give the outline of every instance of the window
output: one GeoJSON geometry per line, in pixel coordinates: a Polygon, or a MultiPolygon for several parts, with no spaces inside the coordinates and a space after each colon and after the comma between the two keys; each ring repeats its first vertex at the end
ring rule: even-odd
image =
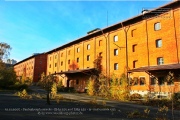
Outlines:
{"type": "Polygon", "coordinates": [[[63,66],[63,61],[61,61],[61,66],[63,66]]]}
{"type": "Polygon", "coordinates": [[[133,63],[133,68],[136,68],[137,66],[137,60],[134,60],[133,63]]]}
{"type": "Polygon", "coordinates": [[[160,85],[164,85],[165,79],[164,81],[164,77],[158,77],[158,84],[160,85]]]}
{"type": "Polygon", "coordinates": [[[133,85],[133,81],[132,77],[130,77],[128,78],[130,85],[133,85]]]}
{"type": "Polygon", "coordinates": [[[140,85],[145,85],[145,77],[140,77],[140,85]]]}
{"type": "Polygon", "coordinates": [[[68,60],[68,64],[70,64],[70,60],[68,60]]]}
{"type": "Polygon", "coordinates": [[[157,60],[157,65],[161,65],[164,64],[164,60],[163,57],[158,57],[157,60]]]}
{"type": "Polygon", "coordinates": [[[87,55],[87,61],[90,61],[90,55],[87,55]]]}
{"type": "Polygon", "coordinates": [[[136,28],[135,30],[134,28],[131,32],[131,37],[134,37],[135,35],[136,28]]]}
{"type": "Polygon", "coordinates": [[[55,63],[55,67],[57,67],[57,63],[55,63]]]}
{"type": "Polygon", "coordinates": [[[101,53],[100,51],[99,56],[102,56],[102,52],[101,53]]]}
{"type": "Polygon", "coordinates": [[[50,63],[49,68],[51,68],[51,64],[50,63]]]}
{"type": "Polygon", "coordinates": [[[151,77],[151,85],[155,85],[156,83],[156,78],[155,77],[151,77]]]}
{"type": "Polygon", "coordinates": [[[114,56],[117,56],[118,54],[118,49],[114,49],[114,56]]]}
{"type": "Polygon", "coordinates": [[[90,50],[90,44],[87,45],[87,50],[90,50]]]}
{"type": "Polygon", "coordinates": [[[69,49],[68,54],[69,56],[71,51],[69,49]]]}
{"type": "Polygon", "coordinates": [[[118,36],[116,34],[114,37],[114,42],[117,42],[118,40],[118,36]]]}
{"type": "Polygon", "coordinates": [[[77,78],[76,82],[77,86],[79,84],[79,80],[77,78]]]}
{"type": "Polygon", "coordinates": [[[154,24],[154,30],[156,31],[161,29],[161,24],[162,23],[158,22],[154,24]]]}
{"type": "Polygon", "coordinates": [[[162,47],[162,41],[163,40],[159,39],[157,40],[156,41],[156,48],[158,48],[162,47]]]}
{"type": "Polygon", "coordinates": [[[80,48],[78,46],[77,51],[77,53],[80,52],[80,48]]]}
{"type": "Polygon", "coordinates": [[[103,45],[102,44],[102,40],[99,40],[99,46],[103,45]]]}
{"type": "Polygon", "coordinates": [[[132,52],[135,52],[137,47],[137,44],[134,44],[132,47],[132,52]]]}
{"type": "Polygon", "coordinates": [[[61,53],[61,57],[63,57],[63,53],[61,53]]]}
{"type": "Polygon", "coordinates": [[[134,77],[133,80],[133,85],[138,85],[138,77],[134,77]]]}
{"type": "Polygon", "coordinates": [[[167,85],[173,85],[174,83],[174,81],[173,80],[169,80],[168,82],[167,80],[167,85]]]}
{"type": "Polygon", "coordinates": [[[79,58],[77,58],[77,64],[79,62],[79,58]]]}
{"type": "Polygon", "coordinates": [[[118,70],[118,63],[114,63],[114,70],[118,70]]]}

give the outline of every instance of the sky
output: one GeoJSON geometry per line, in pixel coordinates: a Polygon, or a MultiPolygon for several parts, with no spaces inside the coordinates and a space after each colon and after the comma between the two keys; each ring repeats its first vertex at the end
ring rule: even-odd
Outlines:
{"type": "Polygon", "coordinates": [[[153,9],[161,6],[171,2],[170,0],[148,0],[144,1],[136,0],[103,0],[65,0],[67,1],[59,0],[0,0],[0,42],[4,42],[10,45],[12,49],[11,48],[10,55],[10,59],[14,59],[20,61],[30,56],[34,53],[40,53],[47,52],[62,45],[75,40],[79,38],[87,35],[87,32],[92,30],[96,28],[100,28],[102,29],[130,18],[141,14],[142,9],[153,9]]]}

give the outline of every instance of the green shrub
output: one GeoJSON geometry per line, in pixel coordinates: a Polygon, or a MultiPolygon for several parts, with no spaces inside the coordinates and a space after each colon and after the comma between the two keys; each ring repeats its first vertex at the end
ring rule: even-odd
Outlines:
{"type": "Polygon", "coordinates": [[[75,87],[62,87],[57,89],[59,93],[60,92],[70,92],[71,93],[76,92],[74,88],[75,87]]]}
{"type": "Polygon", "coordinates": [[[9,86],[8,89],[13,90],[21,90],[26,89],[27,90],[28,89],[28,85],[24,84],[22,84],[16,83],[16,84],[9,86]]]}

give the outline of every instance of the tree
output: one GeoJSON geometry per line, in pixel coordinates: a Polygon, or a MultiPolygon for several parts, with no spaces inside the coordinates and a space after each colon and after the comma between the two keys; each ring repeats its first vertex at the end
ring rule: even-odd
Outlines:
{"type": "Polygon", "coordinates": [[[102,72],[102,64],[101,66],[102,62],[102,56],[99,56],[93,61],[94,67],[96,70],[95,76],[96,75],[98,78],[99,76],[102,72]]]}
{"type": "Polygon", "coordinates": [[[2,60],[8,57],[10,53],[9,51],[11,50],[10,44],[9,46],[7,43],[0,42],[0,60],[2,63],[2,60]]]}
{"type": "Polygon", "coordinates": [[[16,75],[13,69],[14,68],[9,67],[11,68],[6,68],[4,64],[5,63],[0,62],[0,88],[5,88],[6,90],[9,86],[14,84],[16,80],[16,75]]]}
{"type": "Polygon", "coordinates": [[[47,91],[47,104],[50,105],[50,95],[51,87],[53,84],[54,81],[55,83],[55,77],[53,75],[49,75],[45,77],[44,78],[43,82],[44,80],[43,84],[44,82],[44,86],[47,91]]]}
{"type": "Polygon", "coordinates": [[[10,44],[9,46],[7,43],[0,42],[0,88],[6,88],[6,90],[9,86],[14,84],[16,80],[16,75],[12,67],[8,68],[7,68],[3,62],[3,59],[7,58],[10,53],[9,54],[9,50],[11,50],[10,44]]]}

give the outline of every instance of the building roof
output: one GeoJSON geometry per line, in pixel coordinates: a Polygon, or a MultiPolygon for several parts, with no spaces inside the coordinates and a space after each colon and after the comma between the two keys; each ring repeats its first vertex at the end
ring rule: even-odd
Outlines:
{"type": "Polygon", "coordinates": [[[130,70],[128,70],[129,73],[134,72],[139,72],[152,71],[165,70],[171,70],[180,69],[180,64],[168,64],[166,65],[161,65],[153,66],[149,66],[141,67],[130,70]]]}
{"type": "Polygon", "coordinates": [[[23,61],[20,61],[13,65],[14,66],[19,64],[25,61],[35,57],[43,54],[47,54],[45,53],[36,53],[31,56],[27,58],[22,60],[23,61]]]}
{"type": "Polygon", "coordinates": [[[175,7],[180,6],[179,2],[180,2],[180,1],[179,1],[175,1],[171,2],[167,4],[157,8],[153,10],[151,10],[143,14],[141,14],[131,18],[118,23],[102,29],[101,30],[95,29],[96,31],[93,30],[89,32],[92,34],[88,34],[82,37],[68,43],[51,50],[46,53],[51,53],[61,49],[63,49],[72,45],[76,43],[82,42],[83,40],[87,40],[88,38],[92,38],[94,36],[100,35],[104,33],[121,28],[124,26],[125,26],[135,23],[144,19],[145,19],[159,15],[170,10],[171,10],[171,8],[175,7]],[[103,30],[103,33],[102,32],[103,30]]]}
{"type": "Polygon", "coordinates": [[[95,68],[89,68],[85,69],[73,70],[61,72],[55,73],[56,74],[68,74],[81,73],[91,72],[95,70],[95,68]]]}

